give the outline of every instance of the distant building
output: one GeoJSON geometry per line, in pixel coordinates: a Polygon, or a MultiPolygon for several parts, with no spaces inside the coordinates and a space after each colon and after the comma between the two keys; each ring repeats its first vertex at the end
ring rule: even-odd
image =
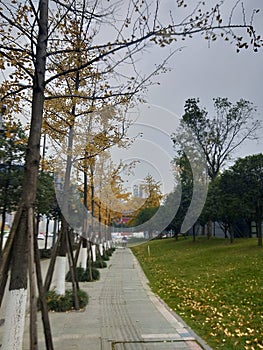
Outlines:
{"type": "Polygon", "coordinates": [[[134,185],[133,188],[133,196],[139,198],[145,198],[146,196],[144,189],[144,188],[143,184],[138,184],[140,185],[134,185]]]}
{"type": "Polygon", "coordinates": [[[138,185],[134,185],[133,188],[133,196],[135,197],[139,197],[139,189],[138,185]]]}

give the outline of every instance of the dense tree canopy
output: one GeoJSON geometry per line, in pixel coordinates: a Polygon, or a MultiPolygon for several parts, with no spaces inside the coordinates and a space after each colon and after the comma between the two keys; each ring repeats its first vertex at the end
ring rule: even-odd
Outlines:
{"type": "MultiPolygon", "coordinates": [[[[245,220],[249,229],[253,220],[257,223],[257,233],[260,246],[262,243],[261,233],[263,190],[263,154],[258,154],[238,159],[233,166],[226,170],[210,183],[207,200],[201,218],[204,222],[211,220],[219,222],[225,231],[225,234],[229,234],[232,241],[237,228],[240,223],[245,220]]],[[[245,235],[248,233],[242,233],[245,235]]]]}

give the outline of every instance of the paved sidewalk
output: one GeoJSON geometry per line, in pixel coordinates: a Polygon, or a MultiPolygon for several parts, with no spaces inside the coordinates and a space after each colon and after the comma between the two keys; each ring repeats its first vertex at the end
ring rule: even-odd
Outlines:
{"type": "MultiPolygon", "coordinates": [[[[166,305],[153,294],[147,285],[147,281],[136,259],[129,249],[117,249],[111,258],[106,269],[101,269],[101,280],[94,282],[81,284],[81,288],[87,291],[90,299],[87,307],[84,311],[64,313],[50,313],[54,344],[55,350],[169,350],[173,349],[184,350],[190,350],[211,349],[187,327],[180,318],[170,311],[166,305]]],[[[41,320],[39,318],[39,350],[45,349],[41,320]]],[[[28,331],[25,331],[24,349],[29,349],[28,342],[28,331]]]]}

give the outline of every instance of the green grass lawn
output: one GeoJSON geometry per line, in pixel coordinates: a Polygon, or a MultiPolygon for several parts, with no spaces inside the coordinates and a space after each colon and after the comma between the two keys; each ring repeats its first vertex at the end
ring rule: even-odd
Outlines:
{"type": "Polygon", "coordinates": [[[263,349],[263,249],[257,246],[257,239],[244,239],[236,240],[234,244],[230,244],[228,240],[199,238],[194,244],[190,238],[177,241],[170,239],[152,241],[132,248],[150,282],[150,287],[157,294],[194,330],[214,349],[238,350],[243,349],[263,349]]]}

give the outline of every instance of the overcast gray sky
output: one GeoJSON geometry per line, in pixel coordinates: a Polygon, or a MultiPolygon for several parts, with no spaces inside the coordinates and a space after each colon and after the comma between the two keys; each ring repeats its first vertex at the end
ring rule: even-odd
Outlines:
{"type": "MultiPolygon", "coordinates": [[[[193,97],[200,99],[200,104],[209,111],[213,111],[213,98],[220,97],[227,97],[233,104],[241,98],[251,101],[258,110],[254,118],[263,120],[263,54],[261,49],[256,53],[249,49],[236,54],[236,48],[228,43],[221,40],[212,43],[211,47],[202,37],[197,35],[193,39],[185,41],[183,50],[172,57],[168,65],[171,69],[168,73],[158,76],[159,85],[154,85],[149,88],[147,98],[148,105],[138,107],[139,112],[134,128],[130,128],[132,136],[142,130],[144,134],[129,150],[120,150],[113,156],[125,160],[136,159],[140,160],[141,164],[130,181],[129,186],[139,182],[149,172],[163,184],[163,191],[166,192],[173,187],[173,179],[169,167],[169,163],[174,153],[169,138],[171,134],[175,130],[184,109],[184,104],[187,99],[193,97]]],[[[257,141],[248,141],[235,153],[233,157],[243,157],[247,155],[263,152],[263,138],[262,131],[257,135],[261,138],[257,141]]],[[[164,51],[157,49],[152,50],[150,55],[146,53],[141,62],[141,69],[145,70],[154,63],[158,63],[170,49],[164,51]]],[[[245,4],[250,12],[252,8],[260,8],[261,12],[257,19],[256,24],[259,34],[263,34],[263,0],[246,0],[245,4]]],[[[166,5],[175,5],[175,0],[166,0],[166,5]]],[[[226,4],[233,4],[233,0],[227,0],[226,4]]]]}

